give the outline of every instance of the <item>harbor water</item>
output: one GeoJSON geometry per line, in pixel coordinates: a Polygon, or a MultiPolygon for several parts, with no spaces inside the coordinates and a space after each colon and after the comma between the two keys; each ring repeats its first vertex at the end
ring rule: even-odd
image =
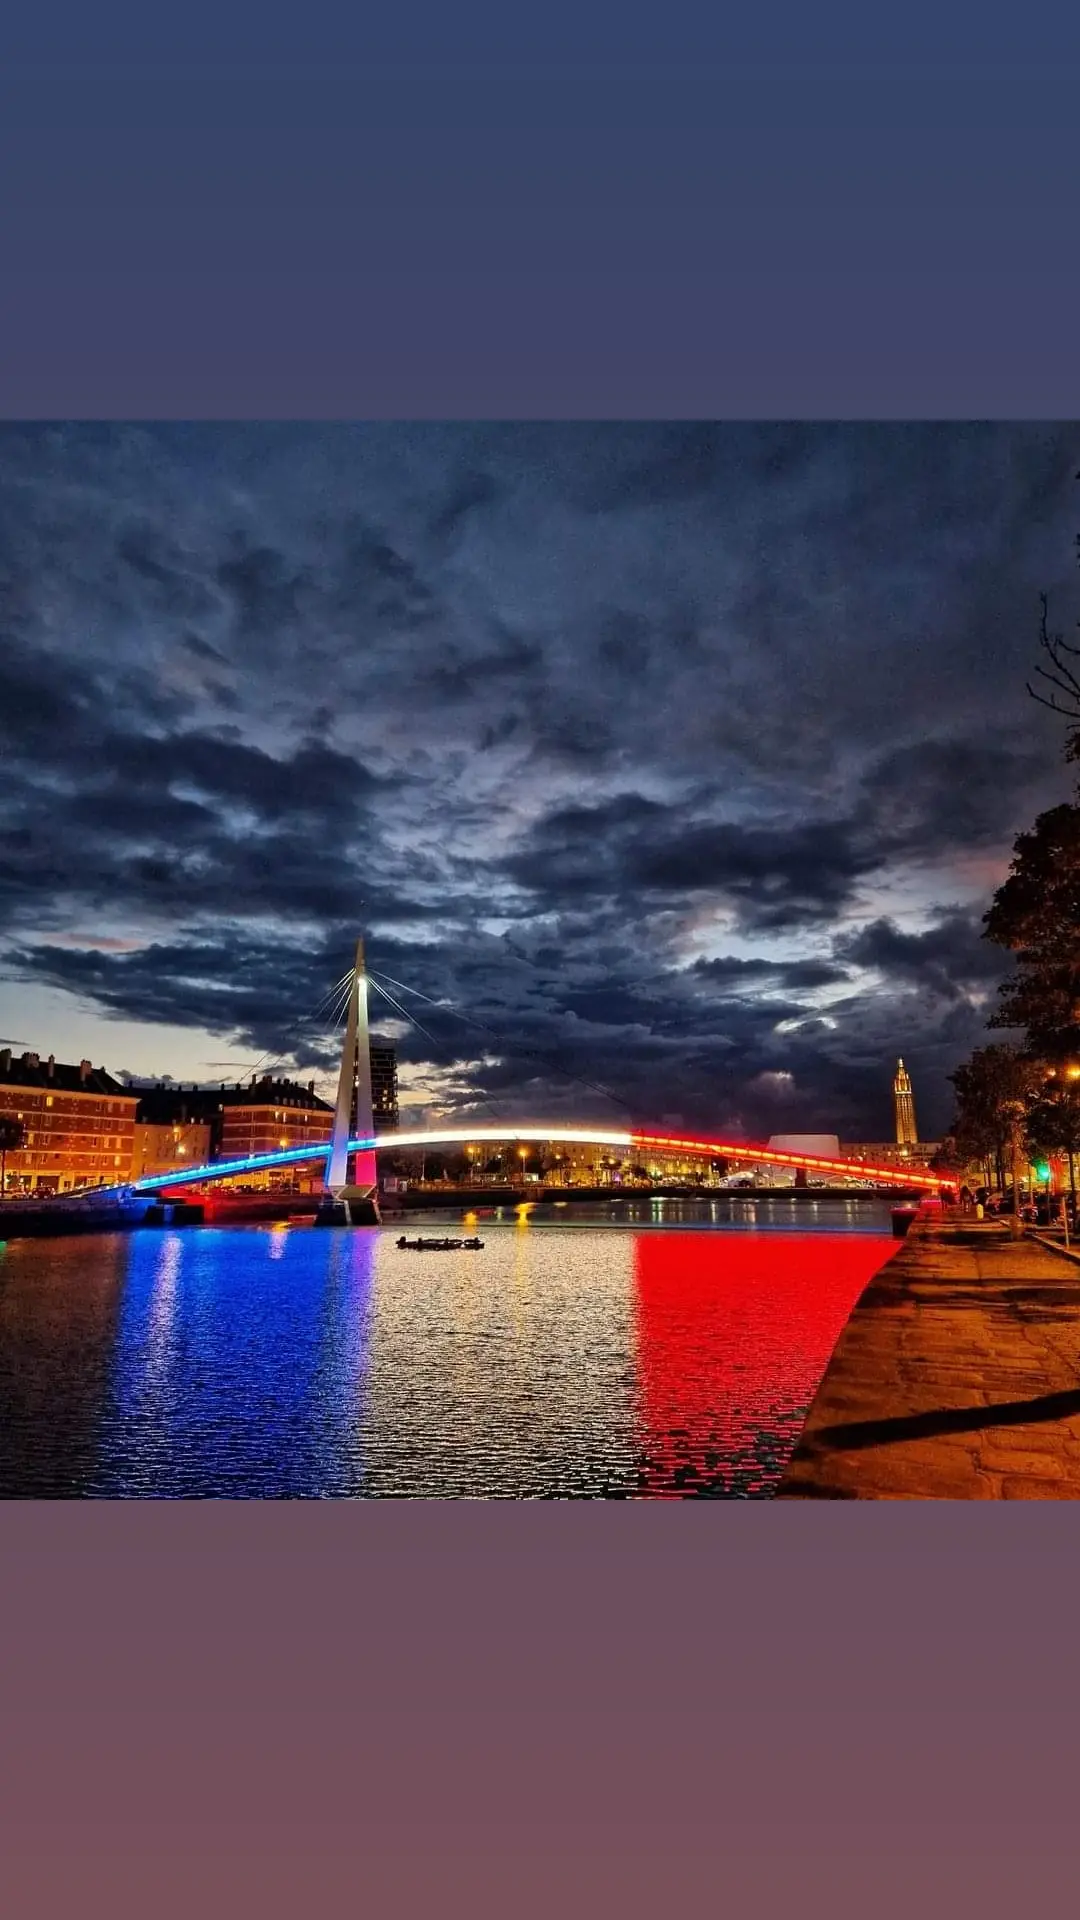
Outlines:
{"type": "Polygon", "coordinates": [[[0,1497],[315,1498],[323,1497],[766,1498],[774,1491],[838,1336],[860,1291],[894,1250],[887,1202],[868,1196],[834,1199],[723,1197],[715,1201],[607,1203],[431,1214],[404,1221],[408,1234],[480,1233],[483,1249],[419,1254],[396,1246],[403,1227],[317,1231],[307,1225],[168,1229],[0,1244],[0,1497]]]}

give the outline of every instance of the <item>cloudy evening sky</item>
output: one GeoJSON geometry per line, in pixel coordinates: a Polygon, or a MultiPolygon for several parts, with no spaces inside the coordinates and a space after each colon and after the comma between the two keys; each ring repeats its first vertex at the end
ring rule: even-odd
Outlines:
{"type": "Polygon", "coordinates": [[[1023,691],[1036,660],[1039,590],[1050,591],[1058,627],[1076,619],[1077,427],[374,426],[366,427],[0,427],[0,1040],[135,1073],[218,1081],[266,1061],[321,1077],[332,1056],[320,1005],[365,930],[373,973],[470,1015],[477,1025],[401,992],[428,1032],[392,1020],[407,1104],[477,1116],[674,1120],[751,1134],[828,1129],[850,1140],[888,1137],[895,1055],[912,1066],[922,1136],[936,1136],[951,1111],[946,1074],[980,1038],[1003,963],[978,929],[1017,832],[1072,788],[1057,723],[1023,691]]]}

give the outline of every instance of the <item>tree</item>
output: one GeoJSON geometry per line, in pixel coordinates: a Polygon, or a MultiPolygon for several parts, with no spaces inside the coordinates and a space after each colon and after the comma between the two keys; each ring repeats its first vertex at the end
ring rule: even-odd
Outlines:
{"type": "Polygon", "coordinates": [[[25,1128],[22,1122],[12,1116],[0,1116],[0,1202],[6,1197],[6,1160],[8,1151],[16,1151],[22,1147],[25,1137],[25,1128]]]}
{"type": "MultiPolygon", "coordinates": [[[[1027,692],[1037,701],[1074,723],[1066,737],[1066,757],[1070,760],[1080,760],[1080,678],[1071,661],[1080,660],[1080,647],[1066,641],[1062,634],[1049,632],[1049,605],[1046,593],[1040,595],[1041,611],[1039,641],[1046,664],[1040,664],[1035,669],[1036,677],[1050,687],[1049,694],[1027,682],[1027,692]]],[[[1075,543],[1080,557],[1080,535],[1075,543]]]]}
{"type": "Polygon", "coordinates": [[[997,891],[984,921],[986,938],[1017,955],[1016,973],[1001,989],[1001,1005],[988,1024],[1025,1030],[1029,1049],[1052,1061],[1062,1061],[1080,1051],[1080,805],[1066,803],[1040,816],[1032,830],[1017,837],[1009,876],[997,891]]]}
{"type": "Polygon", "coordinates": [[[1076,1190],[1075,1158],[1080,1151],[1080,1078],[1060,1077],[1055,1074],[1046,1084],[1042,1095],[1035,1103],[1028,1116],[1028,1133],[1030,1142],[1035,1152],[1064,1153],[1068,1159],[1070,1188],[1075,1204],[1076,1190]]]}
{"type": "Polygon", "coordinates": [[[1005,1146],[1009,1136],[1008,1108],[1017,1101],[1026,1108],[1043,1085],[1043,1074],[1038,1062],[1015,1045],[997,1044],[979,1049],[949,1077],[956,1091],[957,1111],[953,1134],[961,1152],[974,1152],[976,1158],[1005,1146]]]}
{"type": "MultiPolygon", "coordinates": [[[[1074,723],[1066,737],[1066,758],[1080,761],[1080,678],[1072,662],[1080,659],[1080,647],[1066,641],[1062,633],[1051,633],[1049,629],[1049,600],[1044,592],[1040,597],[1041,612],[1039,638],[1044,662],[1035,668],[1035,678],[1044,684],[1039,688],[1027,682],[1027,691],[1035,700],[1074,723]]],[[[1075,541],[1077,558],[1080,562],[1080,533],[1075,541]]],[[[1080,482],[1080,470],[1073,477],[1080,482]]]]}
{"type": "MultiPolygon", "coordinates": [[[[998,1162],[998,1184],[1002,1184],[1000,1161],[1001,1143],[996,1135],[996,1131],[972,1118],[958,1113],[951,1137],[957,1154],[965,1164],[976,1163],[981,1167],[985,1183],[988,1187],[994,1184],[995,1162],[998,1162]]],[[[947,1172],[953,1170],[947,1165],[941,1169],[935,1165],[932,1170],[947,1172]]]]}
{"type": "Polygon", "coordinates": [[[1013,1045],[993,1045],[974,1051],[973,1056],[950,1076],[957,1095],[957,1114],[952,1134],[962,1149],[981,1159],[996,1155],[1000,1185],[1004,1187],[1004,1161],[1011,1162],[1013,1189],[1013,1233],[1019,1234],[1019,1200],[1021,1159],[1028,1112],[1044,1086],[1045,1070],[1037,1060],[1013,1045]]]}
{"type": "MultiPolygon", "coordinates": [[[[997,892],[983,923],[986,937],[1017,956],[1016,973],[1001,988],[1001,1004],[989,1025],[1025,1030],[1029,1051],[1061,1064],[1080,1050],[1080,806],[1071,801],[1048,811],[1036,820],[1034,828],[1017,839],[1009,875],[997,892]]],[[[1070,722],[1065,741],[1065,760],[1080,762],[1080,647],[1049,629],[1048,596],[1042,594],[1039,639],[1043,658],[1026,690],[1036,700],[1070,722]]],[[[1080,535],[1075,545],[1080,559],[1080,535]]]]}
{"type": "Polygon", "coordinates": [[[986,1153],[979,1151],[973,1151],[961,1146],[953,1132],[942,1140],[937,1152],[929,1163],[929,1170],[944,1175],[953,1175],[958,1181],[972,1160],[985,1161],[986,1153]]]}
{"type": "MultiPolygon", "coordinates": [[[[1016,956],[1016,970],[1000,989],[1000,1003],[988,1026],[1024,1031],[1026,1046],[991,1046],[980,1049],[951,1076],[958,1097],[954,1133],[958,1148],[984,1160],[996,1156],[1003,1186],[1003,1156],[1011,1158],[1013,1179],[1013,1232],[1019,1234],[1019,1181],[1022,1150],[1032,1142],[1049,1147],[1060,1144],[1069,1154],[1072,1177],[1074,1122],[1080,1115],[1080,1100],[1070,1082],[1080,1073],[1080,806],[1074,800],[1047,811],[1016,841],[1010,871],[984,918],[984,936],[1016,956]]],[[[1065,759],[1080,762],[1080,648],[1049,629],[1048,600],[1042,595],[1039,640],[1044,661],[1034,669],[1039,685],[1027,684],[1030,696],[1071,722],[1066,738],[1065,759]]]]}

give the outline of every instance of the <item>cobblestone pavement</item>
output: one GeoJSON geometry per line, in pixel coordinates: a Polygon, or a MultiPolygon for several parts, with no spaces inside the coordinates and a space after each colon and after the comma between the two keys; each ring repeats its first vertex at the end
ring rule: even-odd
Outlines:
{"type": "Polygon", "coordinates": [[[1032,1237],[1014,1243],[1001,1225],[931,1218],[917,1221],[898,1251],[861,1296],[835,1350],[777,1498],[1047,1498],[1080,1499],[1080,1264],[1032,1237]]]}

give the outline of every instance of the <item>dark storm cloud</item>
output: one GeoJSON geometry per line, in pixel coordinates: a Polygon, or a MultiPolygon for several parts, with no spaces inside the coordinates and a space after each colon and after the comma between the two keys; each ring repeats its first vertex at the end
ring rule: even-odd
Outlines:
{"type": "MultiPolygon", "coordinates": [[[[701,819],[685,800],[664,805],[635,792],[623,792],[595,807],[561,806],[536,824],[505,865],[514,882],[553,903],[575,896],[607,891],[652,902],[709,894],[730,906],[744,932],[780,932],[830,921],[852,904],[861,882],[898,861],[933,862],[950,853],[1000,844],[1044,767],[1044,757],[993,738],[983,743],[952,739],[906,746],[872,762],[841,816],[822,815],[765,826],[756,822],[701,819]]],[[[698,815],[710,805],[710,795],[698,795],[698,815]]]]}
{"type": "Polygon", "coordinates": [[[602,438],[589,428],[570,429],[567,450],[571,454],[566,490],[576,506],[585,512],[605,514],[709,498],[727,485],[780,480],[807,465],[830,439],[834,429],[798,425],[722,426],[701,421],[649,427],[616,424],[602,438]]]}
{"type": "Polygon", "coordinates": [[[464,1099],[463,1061],[491,1100],[595,1105],[602,1085],[639,1116],[671,1110],[719,1127],[836,1126],[854,1136],[886,1128],[891,1058],[900,1050],[926,1080],[919,1111],[942,1125],[948,1068],[976,1037],[1000,959],[978,939],[979,911],[1016,831],[1065,790],[1054,723],[1025,701],[1041,587],[1068,588],[1078,435],[1067,429],[691,426],[17,429],[0,433],[0,909],[11,973],[64,988],[111,1015],[206,1030],[316,1063],[322,1044],[302,1019],[345,965],[356,925],[369,927],[373,964],[487,1023],[473,1029],[430,1007],[402,1054],[439,1072],[451,1101],[464,1099]]]}
{"type": "Polygon", "coordinates": [[[727,956],[708,960],[700,959],[694,963],[694,973],[722,992],[737,992],[755,983],[773,983],[794,990],[837,985],[850,978],[844,967],[826,961],[812,960],[782,962],[727,956]]]}
{"type": "MultiPolygon", "coordinates": [[[[312,955],[233,930],[213,942],[194,934],[170,944],[156,942],[129,954],[40,946],[29,955],[26,971],[34,977],[92,998],[109,1015],[153,1023],[201,1026],[222,1034],[237,1032],[254,1054],[282,1055],[282,1032],[288,1027],[290,1043],[286,1051],[305,1066],[327,1066],[328,1054],[310,1020],[318,1014],[319,1001],[309,999],[312,983],[312,955]]],[[[339,978],[348,961],[347,942],[319,944],[317,957],[339,978]]]]}
{"type": "Polygon", "coordinates": [[[1008,970],[1008,957],[983,938],[980,915],[952,912],[921,933],[905,933],[888,918],[879,918],[837,944],[845,959],[854,965],[873,969],[889,978],[938,994],[945,1000],[957,1000],[973,992],[984,992],[1002,982],[1008,970]]]}
{"type": "Polygon", "coordinates": [[[116,541],[116,585],[119,604],[123,607],[125,591],[124,570],[134,577],[139,602],[147,612],[187,621],[196,621],[213,612],[216,600],[208,587],[192,573],[185,555],[165,530],[144,521],[134,521],[119,529],[116,541]]]}
{"type": "Polygon", "coordinates": [[[6,926],[51,924],[81,910],[230,914],[291,913],[334,919],[360,913],[365,894],[392,918],[404,910],[403,896],[363,883],[350,849],[380,784],[357,759],[317,742],[301,742],[280,755],[199,729],[156,735],[130,716],[123,726],[108,693],[89,672],[74,670],[66,685],[22,648],[11,648],[0,664],[0,742],[5,772],[3,816],[0,822],[0,895],[6,926]]]}
{"type": "Polygon", "coordinates": [[[875,861],[857,850],[849,823],[825,820],[776,829],[722,822],[687,824],[684,806],[663,806],[636,794],[624,794],[597,808],[563,807],[538,826],[529,843],[507,861],[507,870],[518,885],[540,892],[551,902],[605,890],[654,900],[707,893],[728,901],[745,927],[762,929],[795,926],[828,919],[850,899],[860,873],[870,870],[875,861]]]}
{"type": "Polygon", "coordinates": [[[430,523],[430,532],[433,539],[441,544],[451,542],[460,532],[469,515],[491,504],[498,496],[498,490],[492,477],[486,473],[478,471],[464,474],[441,508],[434,513],[430,523]]]}
{"type": "Polygon", "coordinates": [[[1046,769],[1046,755],[1030,745],[1018,744],[1000,725],[978,741],[954,733],[938,740],[913,742],[887,754],[872,767],[865,781],[863,802],[867,815],[889,851],[927,857],[958,848],[976,849],[1012,838],[1023,796],[1035,789],[1046,769]]]}

